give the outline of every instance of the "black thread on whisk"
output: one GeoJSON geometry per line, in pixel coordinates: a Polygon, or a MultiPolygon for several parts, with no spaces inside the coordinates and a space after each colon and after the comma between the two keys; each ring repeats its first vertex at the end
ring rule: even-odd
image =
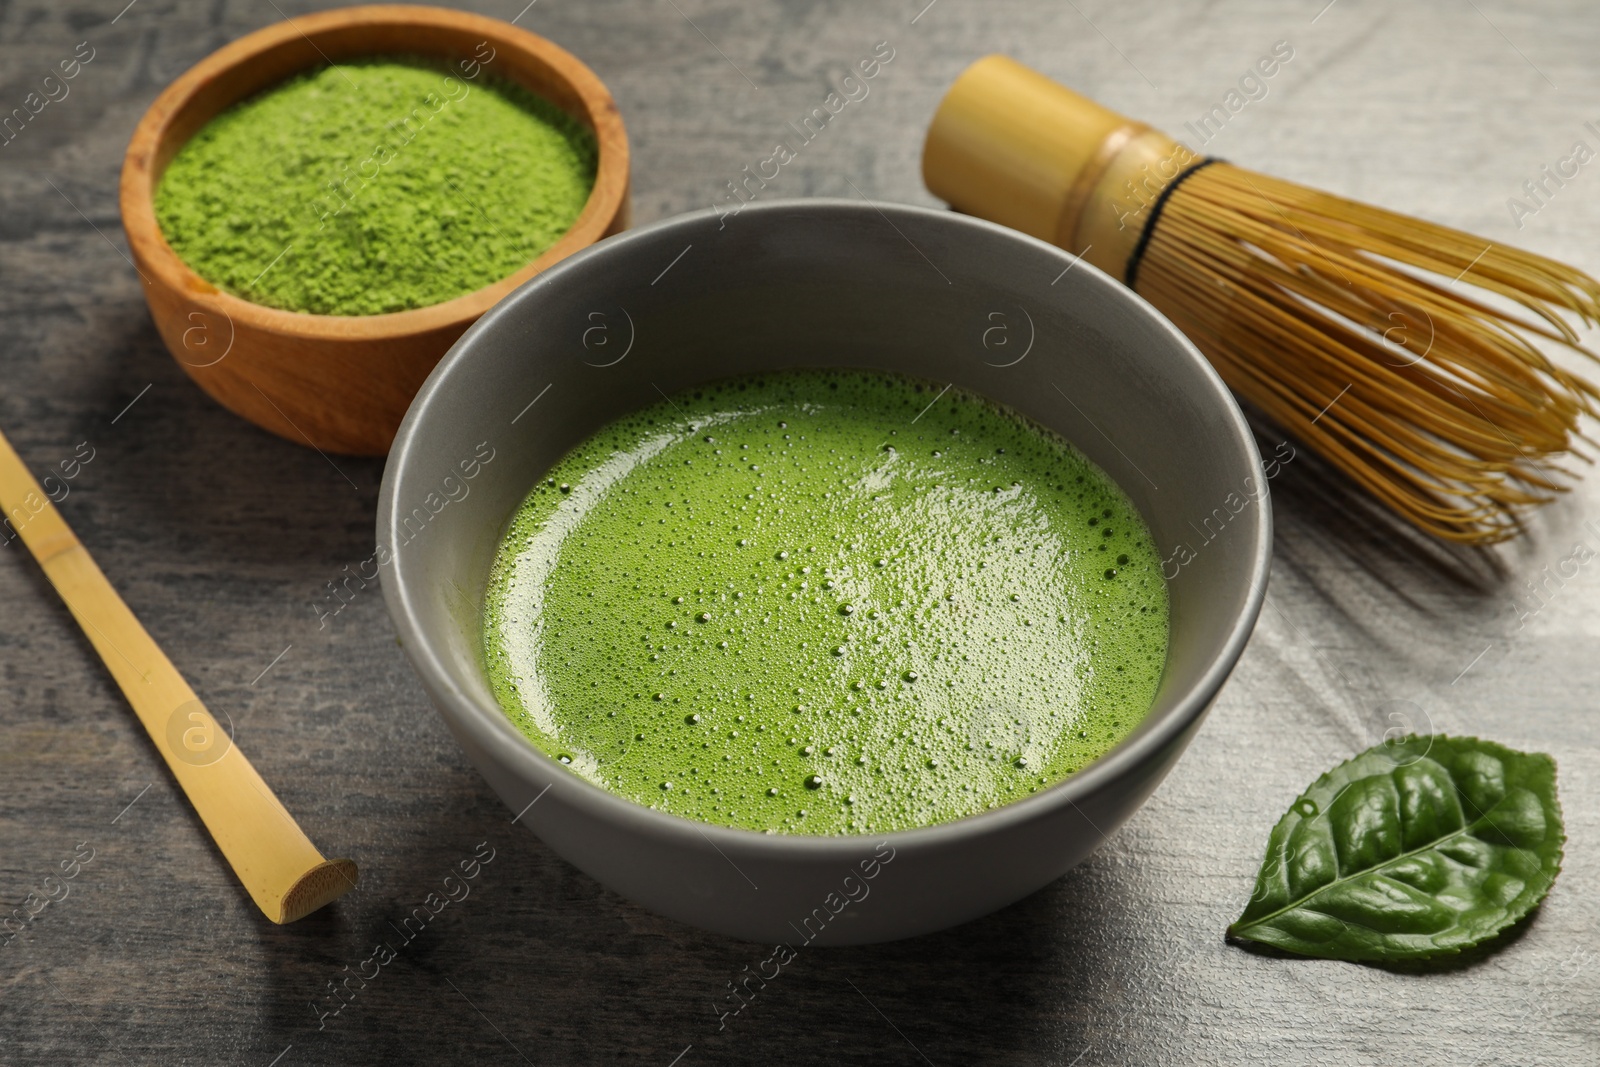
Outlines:
{"type": "Polygon", "coordinates": [[[1195,174],[1209,165],[1225,161],[1215,158],[1207,158],[1195,164],[1175,177],[1159,194],[1151,209],[1151,214],[1143,229],[1125,268],[1124,284],[1131,289],[1135,287],[1139,267],[1153,234],[1155,227],[1168,200],[1178,187],[1195,174]]]}

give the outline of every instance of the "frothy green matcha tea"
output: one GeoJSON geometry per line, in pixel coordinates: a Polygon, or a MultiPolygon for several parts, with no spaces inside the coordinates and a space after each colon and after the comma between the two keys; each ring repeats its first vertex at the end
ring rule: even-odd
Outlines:
{"type": "Polygon", "coordinates": [[[499,701],[526,736],[587,780],[649,807],[725,826],[804,834],[876,833],[957,819],[1022,798],[1086,765],[1126,736],[1148,712],[1163,670],[1168,636],[1168,603],[1155,546],[1130,499],[1082,454],[1044,428],[977,396],[879,373],[803,371],[739,379],[687,392],[609,426],[567,455],[529,495],[505,535],[491,578],[485,617],[486,658],[499,701]]]}

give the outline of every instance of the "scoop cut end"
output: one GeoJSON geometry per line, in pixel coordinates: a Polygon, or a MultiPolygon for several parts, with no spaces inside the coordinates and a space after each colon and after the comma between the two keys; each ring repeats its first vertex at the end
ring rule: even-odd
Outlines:
{"type": "Polygon", "coordinates": [[[351,859],[337,858],[322,862],[305,873],[294,883],[281,899],[278,915],[270,916],[275,923],[284,924],[296,921],[332,902],[357,886],[359,875],[358,867],[351,859]]]}

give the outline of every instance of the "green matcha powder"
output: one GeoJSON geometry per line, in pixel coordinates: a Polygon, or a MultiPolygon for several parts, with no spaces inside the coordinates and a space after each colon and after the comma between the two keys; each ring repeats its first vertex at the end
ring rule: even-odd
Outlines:
{"type": "Polygon", "coordinates": [[[520,87],[482,75],[469,81],[423,60],[383,58],[348,62],[302,74],[217,116],[186,144],[171,162],[154,197],[157,217],[169,244],[196,272],[224,290],[256,303],[285,310],[334,315],[368,315],[419,308],[455,298],[512,274],[554,244],[574,224],[586,201],[597,169],[594,134],[557,108],[520,87]]]}

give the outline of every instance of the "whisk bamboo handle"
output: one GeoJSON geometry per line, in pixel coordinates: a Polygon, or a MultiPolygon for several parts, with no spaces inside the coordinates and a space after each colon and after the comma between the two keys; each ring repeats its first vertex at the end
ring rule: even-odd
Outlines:
{"type": "Polygon", "coordinates": [[[0,433],[0,509],[5,519],[5,536],[20,535],[117,682],[206,827],[256,904],[268,918],[277,923],[293,922],[341,896],[357,882],[357,866],[348,859],[326,860],[209,712],[113,588],[6,439],[0,433]]]}
{"type": "Polygon", "coordinates": [[[1083,255],[1092,264],[1121,279],[1161,191],[1202,158],[1167,135],[1109,109],[1004,56],[993,55],[973,63],[950,88],[933,119],[925,142],[922,169],[929,190],[963,212],[990,219],[1083,255]]]}

